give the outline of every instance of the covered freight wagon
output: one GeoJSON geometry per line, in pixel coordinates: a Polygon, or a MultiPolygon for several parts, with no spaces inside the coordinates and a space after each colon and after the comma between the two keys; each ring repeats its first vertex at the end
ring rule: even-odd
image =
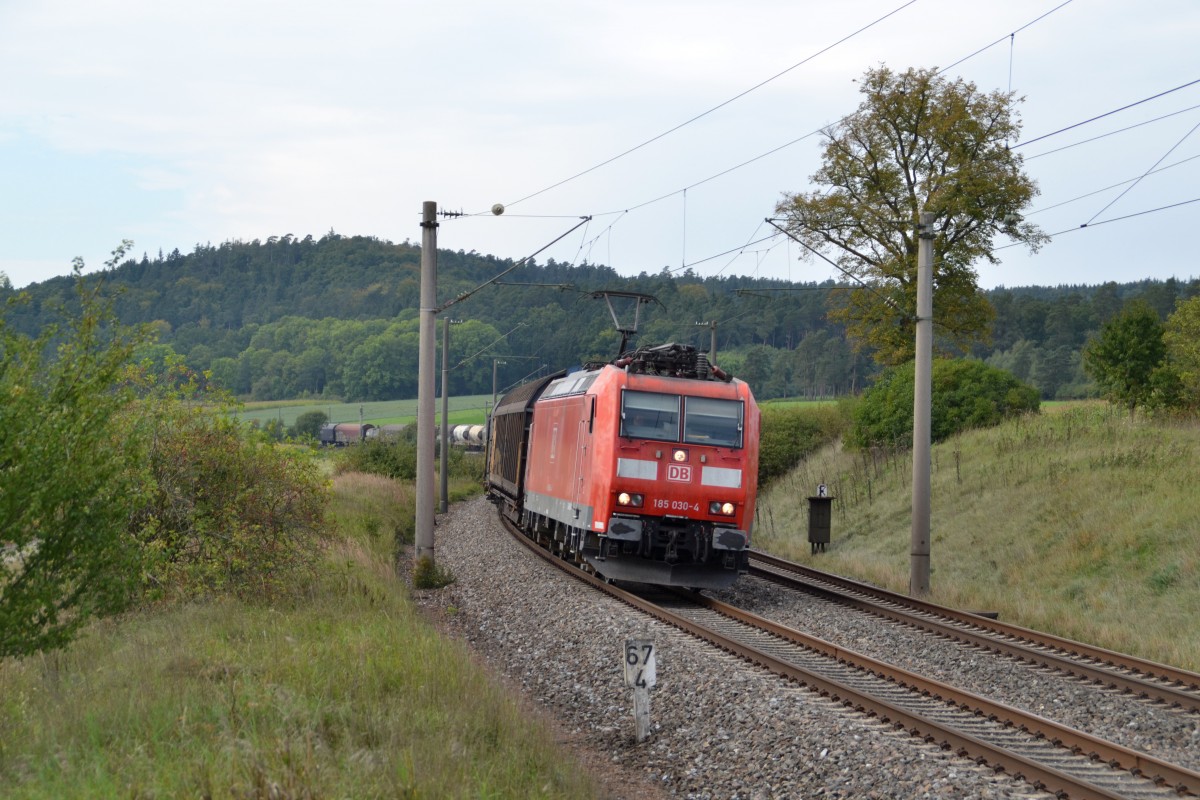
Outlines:
{"type": "Polygon", "coordinates": [[[364,441],[376,427],[369,423],[327,423],[321,427],[317,438],[320,444],[328,446],[343,446],[364,441]]]}

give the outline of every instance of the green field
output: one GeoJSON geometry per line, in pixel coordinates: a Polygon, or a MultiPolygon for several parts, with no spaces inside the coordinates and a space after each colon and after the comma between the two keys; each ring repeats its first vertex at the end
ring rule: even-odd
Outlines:
{"type": "MultiPolygon", "coordinates": [[[[332,423],[359,422],[377,425],[411,423],[416,417],[417,399],[352,403],[326,403],[307,401],[267,401],[244,404],[238,418],[248,422],[258,421],[260,425],[277,418],[286,426],[291,426],[299,415],[312,411],[323,411],[332,423]]],[[[489,394],[448,398],[449,424],[483,424],[492,400],[489,394]]],[[[435,403],[435,413],[440,416],[442,403],[440,397],[435,403]]]]}
{"type": "MultiPolygon", "coordinates": [[[[353,403],[321,402],[304,400],[248,402],[242,405],[237,418],[249,422],[257,421],[260,425],[277,418],[286,426],[291,426],[299,415],[312,411],[323,411],[332,423],[359,422],[377,425],[411,423],[416,418],[417,400],[413,399],[353,403]]],[[[449,424],[484,424],[492,402],[492,395],[449,397],[449,424]]],[[[836,405],[837,400],[797,400],[779,399],[767,401],[761,405],[773,407],[815,407],[836,405]]],[[[435,413],[440,421],[442,402],[439,397],[435,402],[435,413]]]]}

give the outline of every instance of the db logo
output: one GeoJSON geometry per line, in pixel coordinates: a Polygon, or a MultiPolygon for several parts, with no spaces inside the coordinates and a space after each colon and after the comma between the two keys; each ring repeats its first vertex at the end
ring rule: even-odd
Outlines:
{"type": "Polygon", "coordinates": [[[690,483],[692,479],[692,467],[689,465],[667,464],[666,480],[670,481],[681,482],[686,482],[690,483]]]}

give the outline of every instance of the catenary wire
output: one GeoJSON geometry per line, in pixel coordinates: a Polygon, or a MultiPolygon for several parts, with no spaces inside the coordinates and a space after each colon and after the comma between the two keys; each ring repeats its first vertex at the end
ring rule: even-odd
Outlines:
{"type": "MultiPolygon", "coordinates": [[[[1012,147],[1014,149],[1021,147],[1027,144],[1054,136],[1075,128],[1103,118],[1119,112],[1142,104],[1149,101],[1172,93],[1188,87],[1200,82],[1200,79],[1197,79],[1165,91],[1156,94],[1114,110],[1105,113],[1066,127],[1054,132],[1043,135],[1031,140],[1026,141],[1012,147]]],[[[820,129],[807,134],[793,141],[774,149],[774,150],[743,163],[743,164],[736,167],[733,167],[704,180],[691,185],[688,188],[695,186],[708,181],[732,171],[740,168],[740,167],[764,157],[794,144],[806,138],[808,138],[820,132],[820,129]]],[[[1164,206],[1160,208],[1134,214],[1103,221],[1100,223],[1096,223],[1094,224],[1090,221],[1079,226],[1080,228],[1087,227],[1090,223],[1094,228],[1096,224],[1104,224],[1108,222],[1113,221],[1124,219],[1127,219],[1134,216],[1138,216],[1156,211],[1164,210],[1175,207],[1175,205],[1182,205],[1180,204],[1176,204],[1174,205],[1164,206]]],[[[1071,2],[1073,0],[1067,0],[1067,3],[1061,4],[1045,14],[1032,21],[1025,26],[1017,30],[1021,30],[1038,21],[1042,19],[1055,11],[1071,2]]],[[[629,210],[635,209],[651,203],[657,202],[671,196],[678,192],[673,192],[673,193],[665,195],[637,206],[632,206],[629,210]]],[[[961,59],[954,64],[958,64],[968,59],[987,49],[986,47],[982,49],[963,59],[961,59]]],[[[705,261],[720,257],[734,251],[731,250],[703,260],[705,261]]],[[[1013,243],[1015,244],[1005,245],[999,248],[996,248],[992,251],[994,252],[1001,249],[1006,249],[1009,247],[1016,246],[1017,243],[1013,243]]],[[[1140,177],[1144,177],[1147,175],[1152,174],[1157,171],[1163,171],[1161,170],[1155,170],[1153,166],[1152,169],[1140,177]]],[[[993,46],[998,43],[1003,41],[1004,37],[1001,38],[987,47],[993,46]]],[[[1162,119],[1173,115],[1165,115],[1162,119]]],[[[1184,163],[1182,160],[1175,165],[1184,163]]],[[[1051,238],[1052,237],[1060,234],[1051,234],[1051,238]]],[[[1138,178],[1136,179],[1130,179],[1136,181],[1142,178],[1138,178]]],[[[1070,230],[1077,230],[1077,228],[1067,229],[1070,230]]],[[[1191,110],[1190,108],[1188,109],[1184,109],[1184,111],[1191,110]]],[[[702,263],[702,261],[698,261],[697,263],[702,263]]],[[[1147,122],[1155,121],[1156,120],[1151,120],[1147,122]]],[[[1174,112],[1177,113],[1184,113],[1182,112],[1174,112]]],[[[1172,150],[1176,149],[1173,146],[1172,150]]],[[[1188,202],[1195,202],[1193,201],[1185,201],[1188,202]]],[[[1131,127],[1137,127],[1136,125],[1131,127]]],[[[1174,164],[1169,166],[1175,166],[1174,164]]],[[[1186,135],[1184,138],[1187,139],[1186,135]]],[[[1098,138],[1103,138],[1101,137],[1095,137],[1098,138]]],[[[1082,144],[1083,142],[1077,143],[1082,144]]],[[[1193,132],[1195,129],[1193,127],[1193,132]]],[[[1163,169],[1170,168],[1168,167],[1163,169]]],[[[1188,135],[1190,135],[1190,131],[1188,135]]],[[[1102,209],[1102,211],[1106,209],[1102,209]]],[[[1108,206],[1104,207],[1107,208],[1108,206]]]]}
{"type": "MultiPolygon", "coordinates": [[[[1066,1],[1048,11],[1008,34],[964,57],[941,69],[938,74],[941,74],[977,56],[1008,39],[1012,40],[1011,37],[1015,37],[1015,33],[1020,32],[1033,25],[1074,1],[1072,0],[1066,0],[1066,1]]],[[[1011,61],[1010,63],[1010,90],[1011,88],[1011,61]]]]}
{"type": "Polygon", "coordinates": [[[772,82],[786,74],[875,26],[916,2],[916,0],[908,0],[895,9],[805,58],[799,62],[769,78],[670,129],[578,173],[517,200],[506,205],[513,206],[561,186],[635,152],[703,118],[772,82]]]}
{"type": "MultiPolygon", "coordinates": [[[[711,113],[803,64],[893,15],[911,3],[906,3],[884,16],[773,77],[703,113],[625,152],[510,204],[518,203],[544,193],[606,165],[677,130],[711,113]]],[[[594,213],[594,217],[618,214],[618,219],[631,211],[651,205],[721,177],[783,150],[820,133],[830,126],[823,126],[768,151],[680,189],[623,209],[594,213]]],[[[1013,146],[1015,148],[1048,138],[1198,83],[1198,79],[1125,106],[1013,146]]],[[[940,71],[944,72],[980,54],[1020,32],[1070,4],[1074,0],[1066,0],[1008,34],[960,59],[940,71]]],[[[680,266],[680,269],[701,264],[732,253],[740,253],[757,241],[680,266]]],[[[611,231],[615,221],[602,231],[600,235],[611,231]]],[[[572,215],[512,215],[517,216],[576,216],[572,215]]],[[[592,243],[599,239],[599,234],[592,243]]]]}
{"type": "MultiPolygon", "coordinates": [[[[719,275],[739,257],[751,244],[755,243],[754,238],[762,227],[764,223],[760,222],[748,239],[747,243],[737,249],[735,254],[726,265],[719,270],[713,275],[719,275]]],[[[671,272],[676,272],[680,271],[692,265],[682,264],[680,267],[669,270],[671,272]]],[[[720,257],[720,255],[712,257],[715,258],[720,257]]],[[[726,251],[730,253],[735,251],[726,251]]]]}
{"type": "Polygon", "coordinates": [[[1052,137],[1073,129],[1126,110],[1191,86],[1200,83],[1200,79],[1196,79],[1167,90],[1126,105],[1057,130],[1014,145],[1012,149],[1017,149],[1041,140],[1052,137]]]}
{"type": "MultiPolygon", "coordinates": [[[[692,189],[736,171],[793,146],[803,141],[819,134],[831,126],[825,125],[742,162],[681,188],[625,208],[596,213],[592,216],[602,216],[626,213],[652,205],[670,198],[677,194],[692,189]]],[[[1023,25],[1012,33],[1022,31],[1047,17],[1067,5],[1074,0],[1067,0],[1023,25]]],[[[1007,35],[955,62],[951,67],[964,62],[983,52],[1008,38],[1007,35]]],[[[563,181],[536,194],[540,194],[567,181],[563,181]]],[[[851,115],[846,115],[836,122],[835,125],[844,121],[851,115]]],[[[591,168],[595,169],[604,164],[591,168]]]]}
{"type": "MultiPolygon", "coordinates": [[[[660,202],[680,193],[692,189],[736,171],[793,146],[822,132],[831,126],[826,125],[775,147],[767,151],[679,189],[622,209],[596,213],[594,217],[632,211],[660,202]]],[[[1017,29],[1014,34],[1029,27],[1070,3],[1074,0],[1064,2],[1017,29]]],[[[1003,41],[1007,36],[999,39],[994,42],[955,62],[951,66],[962,63],[1003,41]]],[[[850,115],[846,115],[833,124],[844,122],[850,115]]]]}
{"type": "MultiPolygon", "coordinates": [[[[1067,228],[1049,235],[1051,238],[1081,230],[1095,228],[1107,224],[1176,208],[1195,203],[1200,201],[1200,197],[1141,211],[1092,223],[1084,223],[1072,228],[1067,228]]],[[[998,247],[991,249],[993,253],[1023,244],[1019,242],[1015,242],[998,247]]]]}
{"type": "Polygon", "coordinates": [[[1172,152],[1177,148],[1200,127],[1200,123],[1197,123],[1178,141],[1165,153],[1148,169],[1108,203],[1095,213],[1085,224],[1089,224],[1123,197],[1136,186],[1149,174],[1172,152]]]}
{"type": "MultiPolygon", "coordinates": [[[[1028,212],[1025,216],[1028,217],[1084,199],[1124,185],[1140,179],[1141,178],[1130,178],[1125,180],[1058,203],[1028,212]]],[[[1149,172],[1143,177],[1160,173],[1194,160],[1200,157],[1200,153],[1149,172]]]]}
{"type": "Polygon", "coordinates": [[[1163,120],[1200,108],[1200,105],[1194,105],[1187,108],[1154,118],[1106,133],[1034,155],[1023,157],[1026,162],[1092,142],[1163,120]]]}

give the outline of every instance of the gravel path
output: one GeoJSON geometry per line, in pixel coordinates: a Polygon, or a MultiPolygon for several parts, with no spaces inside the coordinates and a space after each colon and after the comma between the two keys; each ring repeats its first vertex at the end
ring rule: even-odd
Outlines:
{"type": "MultiPolygon", "coordinates": [[[[451,634],[463,640],[500,675],[556,720],[567,742],[579,747],[594,770],[603,773],[612,798],[964,798],[1050,797],[847,710],[642,615],[553,570],[528,553],[499,526],[493,505],[481,498],[457,505],[437,520],[437,563],[453,572],[457,582],[442,590],[417,593],[418,602],[443,619],[451,634]],[[624,686],[621,656],[627,638],[652,638],[657,646],[657,685],[651,692],[652,735],[645,743],[635,743],[631,692],[624,686]]],[[[782,617],[774,586],[758,581],[738,591],[739,598],[782,617]]],[[[817,615],[833,626],[839,613],[797,609],[796,616],[817,615]]],[[[906,633],[895,625],[882,625],[884,637],[906,633]]],[[[876,634],[856,629],[844,635],[863,640],[876,634]]]]}

